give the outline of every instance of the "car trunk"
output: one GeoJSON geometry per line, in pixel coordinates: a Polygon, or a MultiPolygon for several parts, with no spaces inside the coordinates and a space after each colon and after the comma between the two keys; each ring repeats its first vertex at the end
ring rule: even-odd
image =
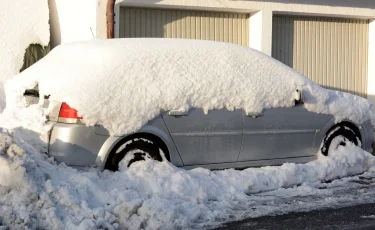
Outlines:
{"type": "Polygon", "coordinates": [[[46,117],[48,121],[57,122],[58,122],[59,118],[59,113],[61,106],[62,103],[58,102],[50,101],[49,98],[49,94],[48,96],[44,96],[44,97],[41,101],[41,96],[39,93],[38,86],[36,86],[32,89],[27,89],[24,93],[25,101],[27,106],[29,106],[35,104],[42,104],[44,108],[48,108],[48,113],[46,117]]]}

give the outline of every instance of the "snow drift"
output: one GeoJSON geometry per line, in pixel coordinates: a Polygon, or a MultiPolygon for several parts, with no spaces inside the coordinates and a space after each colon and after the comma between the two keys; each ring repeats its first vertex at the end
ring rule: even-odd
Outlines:
{"type": "Polygon", "coordinates": [[[23,60],[26,48],[31,44],[40,44],[44,46],[48,45],[50,37],[49,22],[49,15],[48,2],[45,0],[0,0],[0,35],[1,33],[0,49],[0,110],[4,109],[5,105],[5,96],[3,86],[8,79],[19,73],[20,70],[23,64],[23,60]]]}
{"type": "MultiPolygon", "coordinates": [[[[291,197],[288,203],[307,195],[322,194],[322,203],[329,204],[338,202],[337,198],[332,197],[332,192],[321,187],[328,186],[325,181],[341,177],[375,170],[375,157],[350,143],[345,147],[341,146],[328,157],[323,156],[318,160],[305,164],[286,164],[279,166],[252,168],[240,171],[235,170],[211,171],[200,168],[187,171],[176,167],[167,161],[161,162],[154,161],[136,162],[130,168],[117,172],[101,171],[91,168],[77,170],[55,162],[44,154],[45,146],[38,139],[38,135],[22,130],[12,130],[13,134],[0,133],[0,226],[6,226],[18,229],[28,228],[33,229],[197,229],[211,227],[226,221],[255,216],[266,215],[278,209],[276,193],[284,198],[291,197]],[[274,190],[274,195],[258,194],[261,192],[274,190]],[[270,204],[264,205],[268,198],[273,200],[270,204]]],[[[307,208],[314,208],[316,204],[312,202],[306,204],[302,203],[294,204],[292,210],[307,208]]],[[[342,196],[341,198],[352,203],[360,202],[360,197],[353,198],[342,196]]],[[[331,185],[336,188],[339,183],[347,183],[337,181],[331,185]]]]}
{"type": "Polygon", "coordinates": [[[242,108],[247,112],[256,113],[268,108],[294,106],[297,88],[303,91],[305,106],[308,110],[320,113],[333,114],[337,121],[348,119],[358,123],[366,122],[371,116],[371,105],[368,100],[350,94],[324,89],[290,68],[266,55],[252,49],[231,44],[206,41],[166,39],[117,39],[113,40],[95,40],[84,42],[78,42],[61,45],[36,64],[13,79],[7,86],[7,105],[19,105],[24,90],[38,84],[41,94],[51,95],[50,99],[65,102],[77,109],[84,118],[87,125],[102,124],[113,135],[133,132],[164,110],[187,110],[191,107],[201,108],[206,112],[213,109],[226,108],[230,110],[242,108]]]}

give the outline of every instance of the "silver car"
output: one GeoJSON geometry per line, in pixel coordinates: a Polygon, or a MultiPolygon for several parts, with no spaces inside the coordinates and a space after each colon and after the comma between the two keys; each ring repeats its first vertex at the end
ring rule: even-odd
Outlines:
{"type": "MultiPolygon", "coordinates": [[[[242,168],[254,166],[279,165],[286,162],[303,163],[315,159],[318,151],[325,155],[340,145],[345,145],[349,141],[360,146],[368,152],[372,152],[371,146],[374,138],[374,131],[370,121],[360,125],[348,120],[336,124],[332,115],[318,114],[307,111],[303,106],[303,100],[301,96],[293,108],[281,108],[267,109],[261,114],[247,114],[242,110],[211,110],[207,115],[200,109],[191,109],[187,112],[173,111],[165,111],[149,122],[135,133],[123,136],[110,136],[107,130],[101,126],[87,127],[82,118],[77,116],[77,111],[65,103],[57,102],[50,102],[51,113],[47,119],[54,124],[50,133],[48,154],[52,156],[58,161],[73,166],[97,166],[102,169],[117,170],[120,161],[124,160],[129,167],[133,162],[143,160],[147,157],[157,160],[167,160],[178,166],[185,168],[203,167],[211,169],[236,168],[242,168]],[[338,137],[343,137],[340,142],[332,141],[338,137]]],[[[38,92],[34,90],[29,90],[24,93],[29,98],[38,97],[38,92]]]]}

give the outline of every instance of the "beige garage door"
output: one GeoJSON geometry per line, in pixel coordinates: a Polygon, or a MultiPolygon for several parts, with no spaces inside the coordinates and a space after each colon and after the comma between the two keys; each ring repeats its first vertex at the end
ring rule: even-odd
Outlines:
{"type": "Polygon", "coordinates": [[[247,46],[249,41],[249,14],[234,13],[181,10],[152,9],[146,8],[121,8],[120,17],[120,37],[124,38],[131,37],[149,37],[172,38],[180,38],[195,39],[219,41],[232,43],[247,46]]]}
{"type": "Polygon", "coordinates": [[[368,24],[369,20],[335,19],[331,18],[288,16],[273,16],[273,35],[272,56],[277,59],[290,66],[321,85],[328,88],[337,89],[366,97],[367,91],[368,24]]]}

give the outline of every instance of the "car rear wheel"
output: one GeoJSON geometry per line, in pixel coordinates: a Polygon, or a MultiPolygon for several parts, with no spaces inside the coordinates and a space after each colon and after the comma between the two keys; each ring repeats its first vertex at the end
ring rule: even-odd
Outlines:
{"type": "Polygon", "coordinates": [[[349,127],[344,125],[340,125],[328,132],[323,141],[323,144],[321,148],[321,153],[326,156],[328,156],[331,152],[335,150],[340,146],[346,146],[349,141],[357,146],[359,145],[359,138],[355,132],[349,127]]]}
{"type": "Polygon", "coordinates": [[[113,171],[117,171],[120,163],[126,167],[130,167],[134,162],[140,161],[144,161],[147,159],[151,159],[159,161],[163,161],[159,151],[159,147],[150,140],[142,138],[136,138],[131,140],[127,141],[119,146],[116,151],[114,155],[108,161],[105,168],[113,171]]]}

